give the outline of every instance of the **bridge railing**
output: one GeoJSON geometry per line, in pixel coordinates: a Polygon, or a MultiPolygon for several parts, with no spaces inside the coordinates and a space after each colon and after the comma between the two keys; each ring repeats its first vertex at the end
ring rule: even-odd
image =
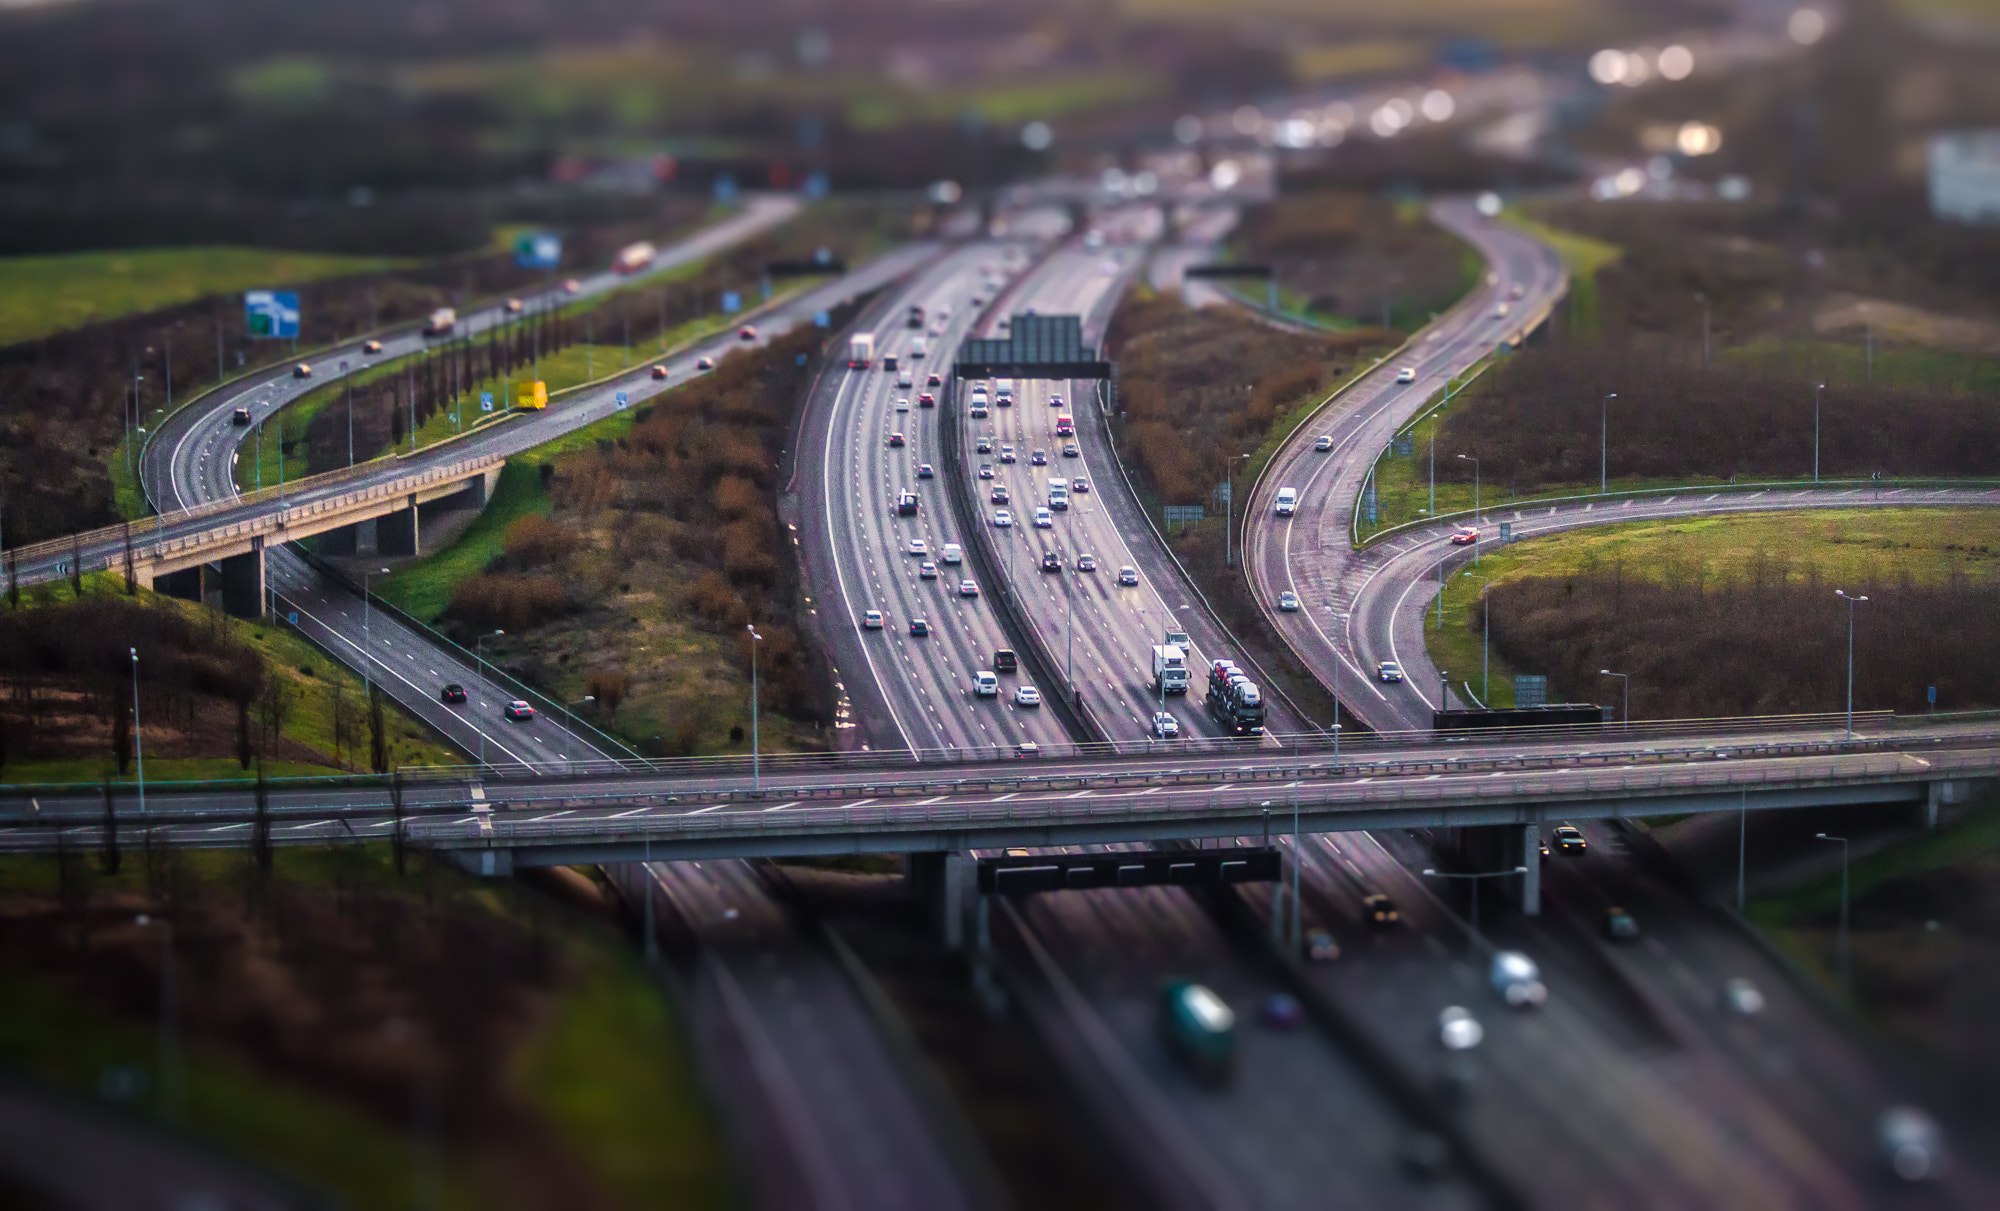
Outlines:
{"type": "Polygon", "coordinates": [[[305,478],[290,483],[177,510],[156,518],[117,525],[10,549],[4,554],[20,562],[67,554],[78,547],[89,549],[122,542],[129,528],[135,549],[166,554],[273,528],[268,515],[193,534],[148,541],[148,530],[181,525],[248,507],[297,499],[299,504],[285,508],[316,514],[331,508],[346,508],[361,500],[403,493],[428,484],[465,477],[504,460],[504,455],[489,454],[421,470],[341,496],[330,497],[315,495],[326,489],[377,472],[396,461],[390,456],[305,478]]]}

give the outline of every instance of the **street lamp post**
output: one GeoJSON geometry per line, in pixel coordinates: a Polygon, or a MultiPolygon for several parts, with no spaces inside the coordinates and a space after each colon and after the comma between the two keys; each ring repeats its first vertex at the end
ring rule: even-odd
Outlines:
{"type": "Polygon", "coordinates": [[[1440,669],[1440,698],[1439,707],[1440,711],[1448,709],[1448,687],[1449,675],[1448,670],[1440,669]]]}
{"type": "Polygon", "coordinates": [[[1482,619],[1482,702],[1490,706],[1490,601],[1488,597],[1490,589],[1490,578],[1483,578],[1480,599],[1482,619]]]}
{"type": "MultiPolygon", "coordinates": [[[[502,636],[506,633],[500,628],[492,632],[479,635],[475,641],[475,652],[481,681],[485,681],[483,654],[483,644],[489,638],[502,636]]],[[[486,763],[485,734],[483,727],[475,725],[475,730],[480,736],[480,763],[483,767],[486,763]]]]}
{"type": "Polygon", "coordinates": [[[753,751],[753,790],[761,791],[758,691],[757,649],[762,637],[755,629],[753,625],[745,625],[752,643],[751,653],[752,673],[752,729],[753,751]]]}
{"type": "Polygon", "coordinates": [[[1601,401],[1600,470],[1600,495],[1608,493],[1608,400],[1618,397],[1616,392],[1605,394],[1601,401]]]}
{"type": "Polygon", "coordinates": [[[169,1122],[177,1121],[181,1114],[182,1081],[176,1015],[176,1000],[173,976],[174,958],[172,921],[165,918],[157,918],[141,913],[133,921],[142,928],[158,924],[162,935],[161,969],[158,1004],[157,1072],[160,1113],[169,1122]]]}
{"type": "Polygon", "coordinates": [[[1846,736],[1851,741],[1853,737],[1853,728],[1854,634],[1855,606],[1859,603],[1869,601],[1866,595],[1847,595],[1844,590],[1836,590],[1836,594],[1849,604],[1847,695],[1846,716],[1846,736]]]}
{"type": "Polygon", "coordinates": [[[1839,977],[1843,993],[1851,995],[1851,966],[1849,932],[1850,913],[1849,888],[1849,839],[1821,832],[1816,834],[1817,839],[1842,844],[1841,889],[1837,958],[1839,977]]]}
{"type": "Polygon", "coordinates": [[[1422,876],[1430,878],[1471,880],[1473,885],[1471,900],[1470,923],[1471,932],[1475,942],[1480,941],[1480,881],[1488,878],[1525,875],[1528,869],[1523,865],[1504,870],[1462,873],[1458,872],[1443,872],[1427,868],[1421,871],[1422,876]]]}
{"type": "Polygon", "coordinates": [[[389,568],[364,570],[364,641],[362,655],[364,678],[364,697],[372,694],[371,672],[373,660],[370,636],[372,616],[369,582],[373,574],[388,574],[389,568]]]}
{"type": "Polygon", "coordinates": [[[143,762],[143,742],[139,708],[139,663],[135,647],[130,647],[130,652],[133,680],[134,744],[135,748],[139,811],[142,815],[146,812],[143,762]]]}
{"type": "Polygon", "coordinates": [[[1473,461],[1475,465],[1475,505],[1474,540],[1473,544],[1474,552],[1474,563],[1476,567],[1480,560],[1479,541],[1480,537],[1477,532],[1477,528],[1481,520],[1480,497],[1480,461],[1477,457],[1461,453],[1457,455],[1457,459],[1473,461]]]}
{"type": "Polygon", "coordinates": [[[1225,535],[1225,567],[1232,566],[1233,553],[1233,473],[1235,461],[1248,459],[1253,456],[1247,452],[1228,459],[1226,466],[1225,535]]]}
{"type": "Polygon", "coordinates": [[[1703,313],[1702,322],[1701,365],[1703,369],[1708,369],[1710,357],[1710,342],[1711,312],[1710,301],[1704,292],[1697,291],[1693,297],[1701,304],[1703,313]]]}
{"type": "Polygon", "coordinates": [[[1607,669],[1601,669],[1599,674],[1603,676],[1620,678],[1622,683],[1623,701],[1622,717],[1623,721],[1623,730],[1629,733],[1629,674],[1613,672],[1607,669]]]}
{"type": "Polygon", "coordinates": [[[1813,479],[1816,484],[1820,482],[1820,433],[1821,397],[1826,384],[1820,382],[1815,388],[1813,447],[1813,479]]]}
{"type": "Polygon", "coordinates": [[[565,750],[566,773],[573,761],[574,723],[572,707],[576,705],[589,705],[596,700],[594,695],[586,695],[573,703],[566,700],[563,704],[566,721],[565,750]]]}

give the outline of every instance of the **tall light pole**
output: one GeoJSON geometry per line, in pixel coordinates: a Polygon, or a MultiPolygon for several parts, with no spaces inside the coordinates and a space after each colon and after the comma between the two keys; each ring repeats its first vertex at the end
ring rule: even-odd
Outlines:
{"type": "Polygon", "coordinates": [[[1816,484],[1820,482],[1820,435],[1821,397],[1826,384],[1818,383],[1815,389],[1813,444],[1813,479],[1816,484]]]}
{"type": "Polygon", "coordinates": [[[372,694],[371,670],[373,661],[370,635],[372,616],[369,582],[373,574],[388,574],[389,568],[364,570],[364,637],[363,652],[364,696],[372,694]]]}
{"type": "Polygon", "coordinates": [[[1617,393],[1613,392],[1604,395],[1601,401],[1600,479],[1600,495],[1608,493],[1608,403],[1610,399],[1617,398],[1617,393]]]}
{"type": "Polygon", "coordinates": [[[1480,563],[1480,556],[1478,526],[1481,520],[1480,497],[1480,461],[1477,457],[1461,453],[1456,457],[1460,460],[1474,461],[1475,467],[1475,514],[1473,547],[1475,567],[1480,563]]]}
{"type": "Polygon", "coordinates": [[[1235,461],[1249,459],[1253,455],[1246,453],[1232,457],[1227,461],[1226,480],[1225,520],[1225,567],[1232,566],[1233,553],[1233,473],[1235,461]]]}
{"type": "Polygon", "coordinates": [[[1482,702],[1490,708],[1490,578],[1482,578],[1482,586],[1480,596],[1482,619],[1482,702]]]}
{"type": "Polygon", "coordinates": [[[760,744],[758,726],[759,711],[758,705],[757,647],[762,638],[752,625],[745,625],[751,640],[752,688],[753,786],[753,790],[761,790],[760,757],[760,744]]]}
{"type": "Polygon", "coordinates": [[[565,750],[565,764],[567,773],[573,759],[574,723],[572,707],[576,705],[589,705],[596,700],[594,695],[587,695],[573,703],[565,700],[563,704],[566,721],[565,750]]]}
{"type": "Polygon", "coordinates": [[[133,683],[134,739],[136,759],[139,810],[142,815],[146,812],[143,764],[143,744],[139,710],[139,663],[135,647],[130,647],[133,683]]]}
{"type": "Polygon", "coordinates": [[[1448,670],[1440,669],[1440,700],[1438,709],[1442,711],[1448,709],[1448,685],[1449,677],[1448,670]]]}
{"type": "MultiPolygon", "coordinates": [[[[503,636],[506,632],[500,628],[492,632],[479,635],[475,641],[475,651],[480,677],[483,682],[486,678],[483,657],[483,644],[488,638],[503,636]]],[[[480,738],[480,765],[486,765],[485,734],[483,727],[475,726],[480,738]]]]}
{"type": "Polygon", "coordinates": [[[1851,966],[1849,942],[1849,839],[1821,832],[1816,834],[1817,839],[1840,843],[1842,847],[1841,888],[1837,958],[1840,980],[1843,993],[1851,995],[1851,966]]]}
{"type": "Polygon", "coordinates": [[[1603,676],[1620,678],[1623,685],[1623,707],[1622,714],[1624,731],[1629,732],[1629,674],[1613,672],[1607,669],[1601,669],[1599,674],[1603,676]]]}
{"type": "Polygon", "coordinates": [[[1844,590],[1836,590],[1836,595],[1849,603],[1847,698],[1846,717],[1846,736],[1851,741],[1853,737],[1852,717],[1853,713],[1854,649],[1854,633],[1855,605],[1870,600],[1866,595],[1856,596],[1846,594],[1844,590]]]}
{"type": "Polygon", "coordinates": [[[1708,369],[1710,358],[1710,326],[1711,312],[1710,301],[1704,292],[1697,291],[1694,295],[1695,300],[1701,304],[1703,313],[1702,320],[1701,365],[1703,369],[1708,369]]]}
{"type": "Polygon", "coordinates": [[[1471,873],[1443,872],[1428,868],[1421,870],[1422,876],[1429,878],[1470,880],[1473,884],[1471,901],[1470,922],[1471,933],[1475,944],[1480,940],[1480,881],[1489,878],[1527,874],[1527,866],[1517,866],[1510,869],[1471,873]]]}

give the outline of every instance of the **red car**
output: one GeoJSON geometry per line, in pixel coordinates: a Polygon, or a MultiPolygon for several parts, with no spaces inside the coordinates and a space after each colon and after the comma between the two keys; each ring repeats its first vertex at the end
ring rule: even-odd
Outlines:
{"type": "Polygon", "coordinates": [[[929,392],[919,394],[918,401],[919,408],[932,408],[936,406],[936,402],[934,394],[929,392]]]}
{"type": "Polygon", "coordinates": [[[651,368],[651,378],[657,381],[664,380],[668,377],[666,369],[662,366],[656,365],[651,368]]]}
{"type": "Polygon", "coordinates": [[[1451,538],[1450,542],[1454,545],[1472,545],[1478,540],[1479,530],[1468,527],[1459,529],[1451,538]]]}
{"type": "Polygon", "coordinates": [[[757,337],[757,331],[754,326],[746,325],[739,329],[738,335],[740,340],[745,341],[754,341],[757,337]]]}

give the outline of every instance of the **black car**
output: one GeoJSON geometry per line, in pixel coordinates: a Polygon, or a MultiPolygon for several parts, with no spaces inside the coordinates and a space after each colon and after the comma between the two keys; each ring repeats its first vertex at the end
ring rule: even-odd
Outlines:
{"type": "Polygon", "coordinates": [[[1053,551],[1044,554],[1041,563],[1041,569],[1045,572],[1060,572],[1064,568],[1060,555],[1053,551]]]}
{"type": "Polygon", "coordinates": [[[926,637],[931,633],[927,620],[919,617],[910,619],[908,626],[908,631],[911,636],[920,637],[926,637]]]}
{"type": "Polygon", "coordinates": [[[251,415],[248,408],[239,407],[233,410],[231,420],[233,425],[240,427],[248,427],[251,422],[251,415]]]}
{"type": "Polygon", "coordinates": [[[466,691],[460,684],[450,683],[443,687],[441,694],[441,700],[445,703],[464,703],[467,699],[466,691]]]}
{"type": "Polygon", "coordinates": [[[1363,897],[1362,906],[1365,920],[1373,927],[1386,927],[1398,923],[1400,919],[1399,911],[1387,895],[1380,893],[1373,893],[1363,897]]]}

